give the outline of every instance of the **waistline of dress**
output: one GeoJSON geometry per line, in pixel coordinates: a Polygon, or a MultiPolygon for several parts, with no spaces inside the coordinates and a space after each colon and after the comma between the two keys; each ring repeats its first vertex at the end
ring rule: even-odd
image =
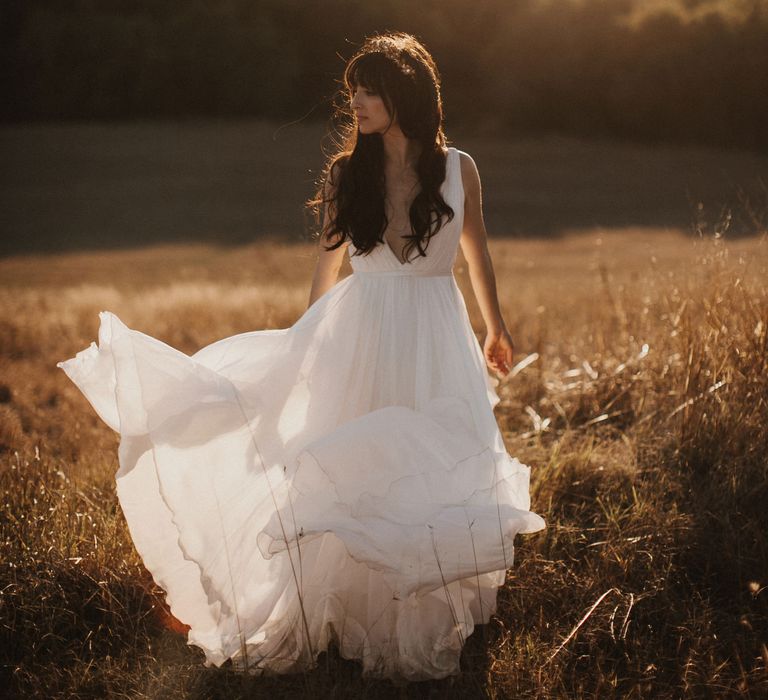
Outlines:
{"type": "Polygon", "coordinates": [[[438,277],[449,278],[453,277],[453,273],[428,270],[372,270],[368,271],[362,270],[353,270],[353,274],[363,277],[438,277]]]}

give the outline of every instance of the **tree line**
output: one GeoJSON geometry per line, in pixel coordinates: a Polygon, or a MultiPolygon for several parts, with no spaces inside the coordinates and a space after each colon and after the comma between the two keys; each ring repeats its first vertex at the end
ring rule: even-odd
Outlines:
{"type": "MultiPolygon", "coordinates": [[[[366,35],[389,28],[415,33],[433,53],[441,71],[447,124],[494,134],[534,134],[546,132],[655,141],[689,142],[755,149],[768,147],[768,15],[764,0],[745,2],[741,16],[727,16],[715,11],[686,18],[670,10],[654,12],[635,25],[625,21],[641,0],[381,0],[371,3],[348,0],[164,0],[5,0],[0,7],[0,119],[6,123],[43,120],[214,117],[257,117],[284,120],[329,118],[343,65],[366,35]]],[[[707,0],[686,0],[686,8],[706,5],[707,0]]]]}

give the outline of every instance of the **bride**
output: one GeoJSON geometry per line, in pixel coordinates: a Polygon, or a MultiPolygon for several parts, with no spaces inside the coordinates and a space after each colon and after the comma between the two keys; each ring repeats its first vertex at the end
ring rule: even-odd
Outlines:
{"type": "Polygon", "coordinates": [[[361,660],[363,674],[402,682],[458,675],[465,638],[496,611],[496,594],[513,562],[515,536],[543,529],[544,521],[529,509],[529,467],[508,454],[492,409],[500,402],[487,368],[506,374],[512,361],[512,343],[500,312],[482,219],[479,174],[469,155],[445,143],[437,67],[424,46],[409,34],[387,33],[368,38],[348,64],[344,74],[351,119],[343,148],[330,159],[314,207],[325,207],[308,310],[289,328],[250,331],[218,340],[190,356],[122,323],[111,311],[100,311],[99,341],[59,364],[107,424],[120,434],[117,492],[134,544],[177,619],[189,626],[188,642],[205,652],[205,666],[231,665],[251,673],[292,673],[315,667],[319,653],[335,642],[342,657],[361,660]],[[452,269],[461,246],[487,329],[483,351],[475,335],[452,269]],[[343,254],[347,253],[354,273],[337,282],[343,254]]]}

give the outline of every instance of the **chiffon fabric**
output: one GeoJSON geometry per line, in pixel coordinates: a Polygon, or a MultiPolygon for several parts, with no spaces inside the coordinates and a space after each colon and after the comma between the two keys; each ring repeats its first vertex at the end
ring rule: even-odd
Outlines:
{"type": "Polygon", "coordinates": [[[233,668],[257,674],[293,673],[316,667],[318,654],[334,639],[343,658],[361,660],[363,675],[406,682],[458,675],[461,650],[468,635],[495,612],[497,593],[513,560],[515,535],[542,530],[545,521],[529,509],[529,468],[507,453],[493,410],[499,400],[453,273],[465,209],[459,150],[450,147],[441,193],[456,215],[430,240],[425,255],[403,264],[384,240],[366,257],[347,247],[353,273],[329,288],[290,328],[245,332],[213,342],[191,356],[122,323],[114,313],[101,311],[97,343],[57,364],[78,387],[101,418],[120,435],[117,492],[134,544],[176,618],[190,626],[187,642],[205,652],[205,666],[220,666],[230,659],[233,668]]]}

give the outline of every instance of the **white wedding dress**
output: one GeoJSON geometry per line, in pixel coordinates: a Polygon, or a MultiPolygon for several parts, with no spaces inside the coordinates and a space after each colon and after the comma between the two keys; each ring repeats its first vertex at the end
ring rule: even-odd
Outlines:
{"type": "Polygon", "coordinates": [[[406,680],[439,678],[458,673],[461,649],[468,635],[495,611],[497,590],[513,562],[514,535],[542,530],[545,521],[529,509],[529,468],[507,453],[492,409],[499,401],[452,270],[462,227],[464,198],[458,149],[450,148],[442,194],[456,214],[430,241],[425,256],[403,264],[385,241],[368,256],[349,256],[353,272],[326,292],[289,328],[246,332],[214,342],[190,356],[142,332],[128,328],[112,312],[100,311],[99,341],[59,364],[104,421],[121,436],[116,491],[135,546],[178,620],[189,625],[188,643],[204,650],[206,667],[231,659],[234,667],[256,673],[292,673],[316,666],[316,657],[334,638],[343,657],[360,659],[366,676],[406,680]]]}

